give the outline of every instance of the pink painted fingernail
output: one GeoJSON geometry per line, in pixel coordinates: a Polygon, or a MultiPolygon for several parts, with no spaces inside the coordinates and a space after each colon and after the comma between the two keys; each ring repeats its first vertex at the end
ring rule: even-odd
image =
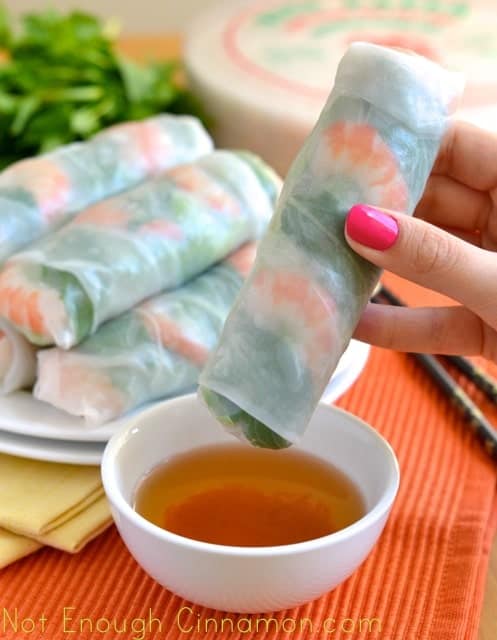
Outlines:
{"type": "Polygon", "coordinates": [[[346,219],[346,230],[347,234],[352,240],[372,249],[383,251],[392,247],[398,236],[399,230],[397,221],[391,215],[367,205],[360,204],[352,207],[349,212],[346,219]]]}

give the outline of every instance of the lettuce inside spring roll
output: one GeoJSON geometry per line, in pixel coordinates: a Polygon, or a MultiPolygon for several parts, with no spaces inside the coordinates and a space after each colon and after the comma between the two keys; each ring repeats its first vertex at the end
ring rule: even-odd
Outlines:
{"type": "Polygon", "coordinates": [[[101,202],[83,211],[64,227],[8,261],[0,274],[0,315],[7,319],[35,345],[58,345],[67,349],[80,342],[106,321],[117,316],[158,292],[176,287],[203,271],[243,244],[260,236],[271,217],[281,182],[274,172],[257,157],[243,152],[215,151],[190,164],[180,165],[120,195],[101,202]]]}
{"type": "Polygon", "coordinates": [[[378,269],[353,252],[344,239],[345,215],[354,204],[363,203],[412,214],[424,190],[452,112],[462,89],[462,78],[421,57],[409,53],[365,43],[352,43],[339,65],[333,89],[317,123],[290,170],[270,226],[260,244],[254,269],[227,320],[221,339],[200,377],[200,394],[219,421],[240,438],[260,447],[281,448],[296,442],[304,432],[325,387],[349,341],[380,274],[378,269]]]}
{"type": "Polygon", "coordinates": [[[253,262],[255,247],[251,244],[244,246],[222,262],[178,289],[159,295],[104,325],[95,334],[70,351],[55,348],[39,352],[38,378],[34,393],[36,397],[74,415],[83,417],[89,425],[97,425],[115,418],[147,402],[194,389],[200,371],[218,340],[227,315],[253,262]]]}
{"type": "Polygon", "coordinates": [[[0,263],[19,250],[60,225],[80,210],[93,203],[134,186],[149,176],[155,175],[172,166],[194,160],[212,150],[212,141],[200,122],[193,117],[164,114],[141,121],[124,123],[108,128],[88,141],[65,145],[43,155],[14,163],[0,174],[0,263]]]}

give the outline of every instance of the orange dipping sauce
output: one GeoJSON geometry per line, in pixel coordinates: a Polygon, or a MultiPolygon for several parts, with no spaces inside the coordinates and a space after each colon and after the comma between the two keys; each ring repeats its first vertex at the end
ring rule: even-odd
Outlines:
{"type": "Polygon", "coordinates": [[[293,449],[278,451],[259,449],[246,445],[235,443],[198,448],[174,457],[155,468],[140,483],[135,496],[134,509],[149,521],[164,529],[191,539],[223,545],[253,547],[291,544],[321,537],[346,527],[361,518],[365,511],[363,500],[355,485],[342,473],[316,456],[293,449]]]}

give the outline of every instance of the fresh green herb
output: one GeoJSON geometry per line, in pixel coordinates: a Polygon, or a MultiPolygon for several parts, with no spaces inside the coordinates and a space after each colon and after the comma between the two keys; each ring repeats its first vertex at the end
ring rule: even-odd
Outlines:
{"type": "Polygon", "coordinates": [[[90,15],[77,11],[64,16],[52,11],[24,15],[19,31],[14,31],[7,13],[0,5],[0,47],[5,51],[5,61],[0,64],[0,168],[18,159],[47,151],[59,145],[86,138],[112,124],[123,121],[140,119],[159,112],[191,113],[205,119],[201,108],[195,97],[183,86],[179,78],[180,62],[157,62],[140,65],[121,56],[115,49],[115,29],[90,15]]]}

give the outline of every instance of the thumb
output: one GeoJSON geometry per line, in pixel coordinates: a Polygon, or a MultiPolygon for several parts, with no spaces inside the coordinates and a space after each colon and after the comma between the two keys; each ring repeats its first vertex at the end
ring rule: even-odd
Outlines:
{"type": "Polygon", "coordinates": [[[350,210],[346,218],[345,233],[347,241],[353,250],[372,263],[428,288],[436,290],[464,304],[494,326],[497,316],[497,287],[496,283],[497,261],[496,255],[476,247],[424,221],[399,213],[360,204],[350,210]]]}

